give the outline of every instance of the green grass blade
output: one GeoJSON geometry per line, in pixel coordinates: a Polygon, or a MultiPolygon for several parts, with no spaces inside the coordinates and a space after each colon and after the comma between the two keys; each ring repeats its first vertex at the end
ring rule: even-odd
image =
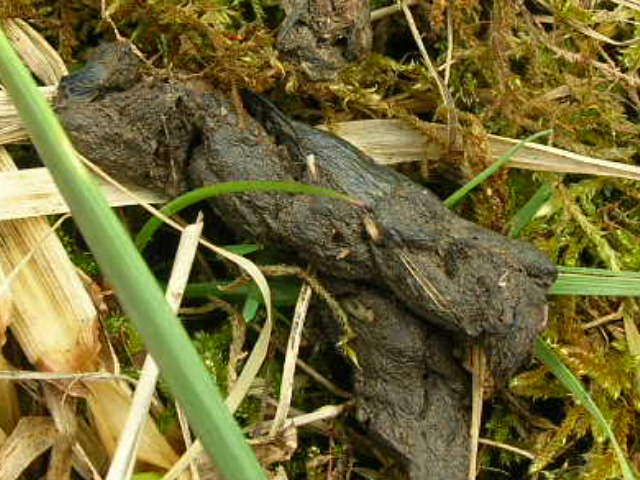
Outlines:
{"type": "Polygon", "coordinates": [[[627,460],[624,453],[617,440],[609,424],[591,397],[580,382],[571,371],[561,360],[547,342],[538,337],[535,348],[538,357],[552,372],[560,381],[574,396],[577,402],[583,405],[600,425],[608,436],[617,458],[624,478],[626,480],[635,480],[636,477],[631,466],[627,460]]]}
{"type": "Polygon", "coordinates": [[[630,271],[616,271],[605,269],[586,267],[576,267],[558,266],[557,268],[559,273],[565,274],[586,275],[591,275],[595,277],[629,278],[630,279],[640,279],[640,272],[630,271]]]}
{"type": "Polygon", "coordinates": [[[640,272],[616,272],[604,269],[573,267],[558,267],[559,276],[551,288],[549,293],[555,295],[580,295],[601,296],[640,297],[640,272]]]}
{"type": "Polygon", "coordinates": [[[35,145],[69,206],[77,223],[103,271],[113,286],[123,307],[141,334],[151,354],[158,364],[170,388],[185,409],[190,422],[205,448],[227,480],[265,480],[265,475],[236,423],[223,402],[219,391],[195,350],[188,336],[169,307],[155,279],[133,244],[129,236],[110,208],[103,194],[77,158],[69,140],[32,78],[11,47],[4,33],[0,29],[0,79],[14,102],[35,145]]]}
{"type": "Polygon", "coordinates": [[[262,246],[257,244],[237,244],[233,245],[228,245],[221,247],[224,249],[237,255],[244,256],[254,253],[261,250],[262,246]]]}
{"type": "Polygon", "coordinates": [[[468,193],[495,173],[506,164],[511,161],[512,157],[516,153],[527,144],[543,136],[550,135],[553,131],[549,129],[534,134],[522,140],[516,145],[506,152],[506,154],[500,158],[486,169],[470,181],[447,198],[443,203],[446,206],[453,209],[468,193]]]}
{"type": "Polygon", "coordinates": [[[553,191],[551,184],[545,182],[531,197],[521,209],[511,218],[509,235],[513,238],[518,238],[521,232],[533,219],[542,206],[551,198],[553,191]]]}
{"type": "Polygon", "coordinates": [[[258,312],[259,306],[260,308],[261,303],[258,299],[252,296],[246,296],[241,313],[243,318],[246,322],[250,322],[254,320],[258,312]]]}
{"type": "MultiPolygon", "coordinates": [[[[216,297],[232,301],[239,301],[249,296],[255,297],[262,305],[264,303],[258,288],[253,282],[241,285],[234,285],[234,282],[228,281],[213,281],[201,283],[191,283],[186,287],[184,295],[187,298],[207,299],[209,297],[216,297]]],[[[269,281],[272,293],[272,301],[273,305],[281,307],[290,307],[295,305],[300,292],[300,281],[292,278],[274,278],[269,281]]]]}
{"type": "MultiPolygon", "coordinates": [[[[161,210],[164,215],[170,216],[187,207],[206,199],[225,194],[256,192],[273,192],[297,194],[319,195],[341,199],[351,203],[360,204],[360,202],[334,190],[295,182],[279,181],[236,181],[234,182],[225,182],[199,188],[186,193],[174,199],[165,205],[161,210]]],[[[143,251],[150,241],[153,235],[163,225],[163,220],[157,217],[151,217],[136,236],[135,243],[139,250],[143,251]]]]}

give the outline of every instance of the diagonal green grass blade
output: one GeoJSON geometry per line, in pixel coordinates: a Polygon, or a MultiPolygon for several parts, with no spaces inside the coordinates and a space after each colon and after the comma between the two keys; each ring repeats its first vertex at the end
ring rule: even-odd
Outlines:
{"type": "MultiPolygon", "coordinates": [[[[224,182],[199,188],[188,192],[174,199],[165,205],[160,211],[166,216],[170,216],[189,206],[206,199],[225,194],[256,192],[277,192],[284,193],[318,195],[336,198],[356,204],[360,204],[360,202],[334,190],[295,182],[279,181],[236,181],[234,182],[224,182]]],[[[136,236],[135,243],[139,250],[143,251],[150,241],[154,233],[162,226],[163,220],[157,217],[151,217],[136,236]]]]}
{"type": "Polygon", "coordinates": [[[513,155],[523,148],[526,144],[535,140],[543,136],[550,135],[553,130],[545,130],[531,135],[521,141],[513,147],[503,156],[474,178],[469,182],[448,197],[443,203],[446,207],[454,208],[468,193],[497,172],[501,168],[511,161],[513,155]]]}
{"type": "Polygon", "coordinates": [[[512,238],[518,238],[521,232],[533,219],[540,208],[552,195],[553,191],[552,186],[548,183],[544,183],[525,204],[512,218],[510,222],[511,226],[509,234],[512,238]]]}
{"type": "Polygon", "coordinates": [[[219,392],[181,325],[171,311],[160,288],[123,227],[110,208],[104,196],[86,170],[79,162],[65,133],[32,78],[11,47],[4,33],[0,29],[0,78],[16,106],[38,151],[71,209],[73,215],[101,268],[114,287],[124,309],[135,324],[173,392],[185,409],[191,424],[224,477],[230,480],[265,480],[265,475],[229,411],[225,406],[219,392]]]}
{"type": "Polygon", "coordinates": [[[618,442],[609,424],[591,397],[585,389],[582,384],[556,354],[546,341],[538,337],[535,348],[538,357],[553,373],[584,407],[588,410],[593,417],[601,426],[608,436],[617,458],[625,480],[635,480],[636,477],[631,466],[628,462],[623,451],[618,442]]]}
{"type": "Polygon", "coordinates": [[[608,296],[633,297],[640,296],[640,272],[616,272],[609,270],[592,268],[570,267],[564,267],[560,266],[558,269],[559,273],[558,278],[550,290],[549,294],[560,295],[579,295],[608,296]]]}

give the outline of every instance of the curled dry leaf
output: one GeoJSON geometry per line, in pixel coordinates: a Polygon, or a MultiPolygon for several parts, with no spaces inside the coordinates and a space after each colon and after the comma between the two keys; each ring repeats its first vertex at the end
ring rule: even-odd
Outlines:
{"type": "Polygon", "coordinates": [[[50,417],[23,417],[11,434],[6,439],[0,448],[0,477],[4,480],[13,480],[18,479],[24,470],[37,458],[52,447],[58,435],[54,422],[50,417]]]}

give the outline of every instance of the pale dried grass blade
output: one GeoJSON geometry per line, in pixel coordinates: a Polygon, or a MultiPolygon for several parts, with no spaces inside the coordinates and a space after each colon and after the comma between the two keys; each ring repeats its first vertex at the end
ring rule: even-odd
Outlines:
{"type": "MultiPolygon", "coordinates": [[[[387,6],[379,8],[370,12],[370,20],[372,23],[399,12],[402,10],[402,6],[398,3],[387,6]]],[[[415,5],[419,0],[405,0],[405,4],[409,6],[415,5]]]]}
{"type": "MultiPolygon", "coordinates": [[[[181,405],[176,400],[175,404],[179,423],[185,447],[188,449],[192,446],[194,442],[191,433],[186,413],[181,405]]],[[[189,472],[191,480],[200,480],[201,477],[196,462],[192,461],[189,466],[190,471],[189,472]]],[[[189,477],[185,471],[183,474],[184,479],[189,477]]]]}
{"type": "MultiPolygon", "coordinates": [[[[532,170],[562,173],[575,173],[602,176],[608,176],[636,180],[640,180],[640,167],[617,162],[609,161],[574,153],[563,149],[539,144],[528,144],[515,154],[513,159],[509,166],[532,170]]],[[[518,140],[510,139],[493,135],[488,136],[490,156],[494,159],[498,159],[519,142],[518,140]]]]}
{"type": "MultiPolygon", "coordinates": [[[[341,415],[354,403],[348,402],[340,405],[325,405],[311,412],[299,414],[288,418],[287,420],[296,428],[312,424],[320,425],[341,415]]],[[[268,420],[270,421],[262,422],[256,430],[266,429],[273,424],[273,420],[268,420]]]]}
{"type": "Polygon", "coordinates": [[[1,20],[0,25],[5,33],[24,62],[28,67],[44,84],[51,85],[58,84],[60,79],[68,73],[66,66],[61,58],[53,47],[36,31],[24,20],[17,18],[9,18],[1,20]]]}
{"type": "Polygon", "coordinates": [[[0,266],[0,275],[5,276],[0,284],[0,294],[4,294],[9,292],[14,279],[26,266],[32,259],[39,247],[49,236],[54,235],[56,229],[60,227],[64,221],[70,217],[69,215],[64,215],[66,216],[59,217],[51,227],[29,252],[25,255],[22,258],[7,275],[3,273],[0,266]]]}
{"type": "Polygon", "coordinates": [[[0,288],[0,347],[4,346],[6,339],[6,335],[7,329],[11,323],[11,319],[13,307],[13,301],[10,292],[6,289],[0,288]]]}
{"type": "Polygon", "coordinates": [[[339,405],[326,405],[306,414],[302,414],[292,418],[291,419],[294,426],[298,427],[319,422],[323,422],[337,417],[341,415],[350,407],[351,403],[347,403],[339,405]]]}
{"type": "Polygon", "coordinates": [[[23,471],[37,458],[52,446],[58,434],[52,419],[47,417],[23,417],[11,434],[6,439],[0,448],[0,480],[13,480],[18,479],[23,471]]]}
{"type": "MultiPolygon", "coordinates": [[[[39,369],[47,371],[70,372],[81,370],[95,370],[98,349],[96,313],[91,300],[84,289],[62,245],[44,219],[22,219],[0,222],[0,269],[6,273],[11,272],[27,256],[33,253],[33,257],[13,279],[10,286],[14,303],[14,313],[11,328],[29,361],[39,369]]],[[[11,159],[4,149],[0,149],[0,170],[16,169],[11,159]]],[[[0,284],[4,282],[2,274],[0,284]]]]}
{"type": "MultiPolygon", "coordinates": [[[[55,98],[59,81],[67,72],[66,66],[58,54],[39,33],[29,26],[25,21],[15,18],[2,20],[0,24],[24,62],[46,86],[39,88],[47,100],[51,102],[55,98]]],[[[0,144],[14,143],[28,140],[28,136],[13,104],[7,94],[0,87],[0,144]]]]}
{"type": "MultiPolygon", "coordinates": [[[[11,100],[6,92],[0,86],[0,145],[15,143],[23,143],[29,140],[29,136],[11,100]]],[[[40,91],[47,100],[52,103],[57,93],[57,86],[46,86],[38,88],[40,91]]]]}
{"type": "Polygon", "coordinates": [[[102,480],[102,477],[98,471],[92,463],[84,450],[76,444],[74,447],[74,468],[79,475],[83,479],[102,480]]]}
{"type": "MultiPolygon", "coordinates": [[[[9,434],[15,427],[20,417],[20,408],[17,394],[15,384],[8,380],[0,380],[0,429],[9,434]]],[[[4,355],[0,354],[0,370],[10,370],[12,367],[6,359],[4,355]]]]}
{"type": "MultiPolygon", "coordinates": [[[[92,382],[85,386],[90,391],[87,400],[93,416],[93,421],[102,441],[108,452],[112,455],[115,451],[118,438],[126,421],[131,402],[131,392],[123,383],[112,383],[92,382]]],[[[178,457],[154,423],[148,416],[142,431],[138,456],[138,460],[168,470],[178,459],[178,457]]]]}
{"type": "Polygon", "coordinates": [[[526,450],[510,445],[484,438],[480,438],[478,443],[505,450],[522,456],[532,461],[536,461],[536,456],[532,453],[526,450]]]}
{"type": "MultiPolygon", "coordinates": [[[[425,126],[434,137],[434,141],[428,141],[425,134],[401,120],[358,120],[318,127],[328,130],[350,142],[355,146],[373,158],[376,163],[390,165],[402,163],[429,160],[438,160],[446,154],[447,126],[425,122],[425,126]]],[[[578,154],[558,148],[537,144],[528,144],[515,154],[508,166],[532,170],[565,173],[574,173],[623,178],[640,181],[640,167],[596,158],[578,154]]],[[[488,134],[488,148],[491,159],[496,160],[517,144],[518,140],[488,134]]]]}
{"type": "MultiPolygon", "coordinates": [[[[204,240],[199,240],[204,246],[233,262],[249,274],[256,284],[263,297],[267,313],[265,322],[241,373],[225,401],[231,413],[235,412],[246,395],[266,357],[270,341],[273,324],[273,318],[270,288],[263,274],[255,264],[243,257],[216,246],[204,240]]],[[[172,480],[178,478],[182,471],[198,456],[204,451],[201,444],[197,439],[166,474],[162,480],[172,480]]],[[[159,212],[157,212],[169,225],[180,228],[175,223],[159,212]]]]}
{"type": "Polygon", "coordinates": [[[472,389],[472,415],[469,436],[469,441],[470,445],[469,452],[469,463],[468,480],[474,480],[477,475],[477,458],[480,433],[482,422],[482,414],[484,394],[484,385],[486,374],[486,362],[485,355],[481,347],[474,344],[471,348],[472,389]]]}
{"type": "MultiPolygon", "coordinates": [[[[0,172],[0,220],[7,220],[57,214],[69,212],[69,208],[46,168],[32,168],[12,171],[0,172]]],[[[139,187],[127,187],[137,198],[120,190],[109,183],[98,180],[111,206],[122,206],[136,204],[141,200],[147,203],[164,203],[168,198],[164,195],[139,187]]]]}
{"type": "MultiPolygon", "coordinates": [[[[124,427],[122,431],[106,480],[118,480],[130,477],[136,457],[135,453],[143,424],[147,418],[149,409],[159,375],[159,368],[151,356],[147,354],[141,374],[140,380],[134,393],[132,404],[124,427]]],[[[189,278],[193,262],[194,261],[203,227],[202,214],[199,214],[196,223],[189,225],[183,230],[177,250],[175,259],[166,292],[166,298],[174,313],[178,310],[189,278]]]]}
{"type": "Polygon", "coordinates": [[[51,385],[44,385],[43,388],[45,402],[54,422],[58,435],[52,447],[46,476],[46,480],[70,479],[71,471],[73,460],[73,446],[75,442],[77,427],[77,408],[78,400],[67,395],[59,389],[51,385]]]}
{"type": "MultiPolygon", "coordinates": [[[[20,415],[17,393],[13,382],[4,380],[0,380],[0,429],[6,433],[10,433],[18,422],[20,415]]],[[[13,368],[6,359],[1,351],[6,339],[6,332],[11,320],[12,303],[9,292],[4,292],[0,288],[0,370],[8,370],[13,368]]]]}
{"type": "Polygon", "coordinates": [[[454,44],[453,25],[453,13],[452,11],[454,7],[454,3],[449,3],[447,6],[447,43],[446,60],[444,66],[445,73],[444,74],[444,85],[448,88],[451,70],[453,55],[454,44]]]}
{"type": "MultiPolygon", "coordinates": [[[[40,370],[51,372],[62,372],[95,371],[102,367],[98,354],[100,347],[97,335],[97,314],[91,300],[58,238],[50,234],[51,229],[44,219],[36,218],[0,221],[0,270],[10,272],[29,255],[33,255],[32,259],[21,268],[10,285],[15,307],[11,328],[29,361],[40,370]]],[[[127,412],[129,399],[124,400],[128,392],[116,384],[75,383],[69,386],[79,393],[91,392],[89,404],[106,447],[114,443],[111,432],[119,430],[124,420],[113,412],[127,412]],[[115,397],[120,402],[110,402],[115,397]]],[[[166,461],[178,458],[154,426],[146,429],[144,435],[151,435],[143,444],[140,455],[141,459],[150,463],[161,461],[159,466],[167,468],[166,461]]],[[[4,149],[0,149],[0,170],[15,169],[12,161],[4,149]]],[[[0,285],[5,281],[2,275],[0,285]]]]}
{"type": "Polygon", "coordinates": [[[177,313],[189,278],[203,228],[203,216],[201,212],[197,216],[196,222],[185,227],[181,235],[179,244],[177,249],[176,256],[167,287],[166,294],[167,301],[177,313]]]}
{"type": "Polygon", "coordinates": [[[430,144],[422,133],[406,122],[399,120],[359,120],[335,123],[328,125],[318,125],[317,129],[328,130],[349,142],[370,156],[377,163],[388,165],[402,163],[422,161],[426,159],[437,159],[442,155],[444,150],[442,146],[435,143],[430,144]]]}
{"type": "Polygon", "coordinates": [[[117,375],[106,372],[61,373],[43,372],[5,369],[0,371],[0,379],[5,380],[20,381],[24,382],[33,381],[52,382],[61,385],[65,383],[73,384],[81,381],[82,383],[95,381],[108,382],[121,381],[135,383],[132,378],[121,375],[117,375]]]}
{"type": "Polygon", "coordinates": [[[11,322],[11,318],[12,314],[13,304],[11,296],[9,290],[0,287],[0,348],[3,347],[6,342],[6,336],[7,330],[11,322]]]}
{"type": "Polygon", "coordinates": [[[301,338],[305,320],[312,295],[312,289],[306,282],[301,288],[295,308],[288,341],[282,375],[279,400],[274,420],[269,433],[270,436],[274,436],[283,429],[289,412],[293,391],[296,362],[298,356],[301,338]]]}
{"type": "MultiPolygon", "coordinates": [[[[198,247],[203,227],[203,213],[199,212],[195,223],[186,228],[182,234],[176,255],[176,261],[167,288],[167,297],[168,301],[176,313],[181,303],[198,247]]],[[[179,402],[175,401],[175,405],[184,443],[186,449],[190,448],[193,442],[186,412],[179,402]]],[[[200,475],[197,466],[195,462],[190,462],[190,474],[192,480],[200,480],[200,475]]],[[[183,477],[189,478],[188,474],[183,477]]]]}

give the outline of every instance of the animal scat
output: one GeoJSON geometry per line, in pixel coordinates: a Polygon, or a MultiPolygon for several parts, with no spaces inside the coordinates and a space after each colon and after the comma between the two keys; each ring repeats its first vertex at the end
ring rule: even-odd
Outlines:
{"type": "MultiPolygon", "coordinates": [[[[144,78],[123,91],[100,75],[90,75],[80,90],[66,90],[83,98],[79,101],[62,101],[58,112],[78,150],[118,179],[176,194],[216,182],[242,180],[299,180],[336,189],[362,200],[366,209],[333,198],[257,193],[218,197],[211,204],[233,231],[285,249],[302,263],[312,263],[335,290],[343,282],[351,291],[341,297],[364,306],[373,314],[352,318],[363,369],[355,371],[355,389],[359,399],[359,415],[367,420],[370,433],[395,451],[412,480],[466,479],[469,381],[451,352],[472,339],[485,347],[491,369],[503,381],[528,356],[536,335],[544,325],[545,292],[556,275],[552,264],[529,244],[507,239],[460,218],[442,206],[434,195],[396,172],[380,166],[345,141],[288,118],[261,97],[244,96],[250,111],[260,101],[260,112],[253,117],[241,110],[222,92],[197,89],[173,79],[144,78]],[[315,175],[303,162],[311,154],[315,159],[315,175]],[[363,214],[370,217],[369,233],[363,222],[363,214]],[[507,271],[509,288],[500,286],[507,271]]],[[[118,61],[110,64],[112,78],[118,78],[118,61]]]]}
{"type": "Polygon", "coordinates": [[[491,367],[497,372],[510,373],[527,355],[542,324],[541,308],[532,307],[545,304],[545,292],[556,274],[552,264],[529,244],[510,240],[463,220],[444,207],[433,194],[394,171],[376,164],[350,144],[332,135],[287,118],[271,103],[253,94],[245,94],[245,101],[255,118],[240,110],[225,93],[195,91],[177,80],[150,78],[124,91],[110,91],[89,102],[61,105],[60,114],[78,148],[97,163],[123,180],[178,194],[192,188],[219,182],[246,180],[295,180],[336,189],[362,201],[368,210],[332,198],[259,193],[222,196],[211,203],[233,230],[291,251],[302,260],[316,265],[320,272],[392,291],[417,315],[451,331],[482,339],[485,333],[508,333],[512,327],[529,333],[512,337],[521,341],[490,345],[503,350],[491,367]],[[314,156],[318,174],[313,175],[303,162],[308,155],[314,156]],[[500,278],[509,271],[510,289],[500,288],[500,278]]]}
{"type": "Polygon", "coordinates": [[[140,80],[143,63],[133,52],[130,44],[123,42],[111,42],[102,44],[94,50],[89,61],[84,68],[77,72],[63,78],[60,83],[59,92],[59,102],[88,102],[105,93],[117,90],[123,91],[130,88],[140,80]]]}

